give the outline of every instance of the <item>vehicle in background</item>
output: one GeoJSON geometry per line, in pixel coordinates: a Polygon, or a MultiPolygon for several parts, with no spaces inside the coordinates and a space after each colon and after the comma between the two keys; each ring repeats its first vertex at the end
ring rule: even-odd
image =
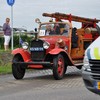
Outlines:
{"type": "Polygon", "coordinates": [[[86,88],[91,91],[95,93],[100,95],[100,37],[98,37],[87,49],[85,52],[84,61],[83,59],[84,63],[82,70],[82,75],[86,88]]]}
{"type": "Polygon", "coordinates": [[[12,70],[13,76],[17,79],[22,79],[24,76],[26,68],[27,69],[52,69],[54,78],[57,80],[58,80],[63,78],[68,66],[74,66],[81,70],[83,63],[84,52],[91,43],[98,37],[100,33],[100,29],[98,25],[97,24],[100,20],[94,19],[85,18],[69,14],[55,13],[50,14],[46,13],[43,13],[43,16],[48,17],[55,19],[56,20],[49,20],[51,21],[41,23],[39,19],[34,20],[40,25],[36,33],[35,31],[35,38],[32,38],[32,40],[30,40],[30,43],[24,42],[22,44],[22,48],[18,48],[12,51],[12,53],[14,56],[12,62],[12,70]],[[78,29],[74,26],[72,26],[72,21],[79,22],[82,24],[81,28],[78,29]]]}

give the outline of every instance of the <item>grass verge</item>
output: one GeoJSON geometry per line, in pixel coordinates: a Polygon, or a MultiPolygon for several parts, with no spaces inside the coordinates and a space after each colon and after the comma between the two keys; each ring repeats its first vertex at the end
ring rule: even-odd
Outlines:
{"type": "Polygon", "coordinates": [[[0,65],[0,74],[11,74],[12,72],[11,63],[4,65],[0,65]]]}
{"type": "Polygon", "coordinates": [[[2,48],[0,51],[0,74],[7,74],[12,73],[11,63],[12,57],[10,49],[9,51],[4,51],[2,48]]]}

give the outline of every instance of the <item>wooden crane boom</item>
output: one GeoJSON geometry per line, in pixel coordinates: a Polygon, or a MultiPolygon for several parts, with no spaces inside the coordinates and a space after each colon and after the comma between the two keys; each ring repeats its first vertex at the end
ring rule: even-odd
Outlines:
{"type": "Polygon", "coordinates": [[[65,20],[69,20],[70,22],[73,21],[85,23],[98,23],[100,20],[99,19],[95,19],[87,18],[76,16],[70,14],[66,14],[60,13],[56,12],[58,13],[50,13],[52,14],[48,13],[43,13],[43,16],[48,17],[56,18],[57,20],[61,20],[61,19],[65,20]]]}

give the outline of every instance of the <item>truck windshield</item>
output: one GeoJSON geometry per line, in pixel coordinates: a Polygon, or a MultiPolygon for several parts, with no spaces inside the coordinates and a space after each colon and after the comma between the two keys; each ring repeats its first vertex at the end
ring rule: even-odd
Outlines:
{"type": "Polygon", "coordinates": [[[56,23],[50,24],[52,23],[49,23],[41,25],[39,33],[39,36],[44,36],[57,35],[63,35],[68,36],[69,30],[69,25],[64,23],[56,23]]]}

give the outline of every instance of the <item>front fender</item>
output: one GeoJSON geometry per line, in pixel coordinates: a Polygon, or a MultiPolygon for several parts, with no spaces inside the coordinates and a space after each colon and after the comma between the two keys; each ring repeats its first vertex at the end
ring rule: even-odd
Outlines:
{"type": "Polygon", "coordinates": [[[31,60],[30,53],[28,51],[21,48],[18,48],[14,50],[13,49],[12,54],[15,55],[20,54],[22,57],[25,63],[26,62],[27,62],[31,60]]]}
{"type": "Polygon", "coordinates": [[[49,55],[56,55],[61,53],[64,57],[65,59],[65,63],[66,61],[67,65],[73,66],[74,64],[71,58],[65,50],[60,48],[56,48],[52,50],[48,53],[48,57],[53,57],[49,55]]]}

